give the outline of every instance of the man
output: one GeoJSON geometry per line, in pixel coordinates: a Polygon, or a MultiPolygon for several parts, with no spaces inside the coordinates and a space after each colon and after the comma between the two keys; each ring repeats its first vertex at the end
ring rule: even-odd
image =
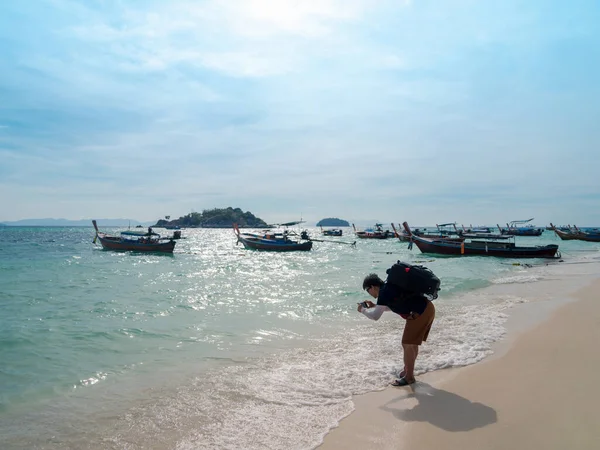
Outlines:
{"type": "Polygon", "coordinates": [[[358,311],[373,320],[378,320],[384,312],[391,311],[398,314],[404,318],[406,322],[402,338],[404,369],[399,373],[399,378],[392,382],[392,386],[406,386],[415,382],[414,372],[415,364],[420,345],[427,340],[435,315],[435,309],[432,302],[423,294],[407,292],[392,284],[383,282],[377,274],[370,274],[363,280],[363,288],[369,295],[377,300],[377,304],[367,301],[358,305],[358,311]]]}

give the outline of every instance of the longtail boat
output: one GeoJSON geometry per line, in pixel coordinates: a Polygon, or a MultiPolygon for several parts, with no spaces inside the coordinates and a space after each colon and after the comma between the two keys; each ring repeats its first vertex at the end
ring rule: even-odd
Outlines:
{"type": "Polygon", "coordinates": [[[124,231],[118,236],[111,235],[99,231],[96,220],[92,220],[96,233],[93,243],[99,240],[103,248],[107,250],[147,252],[173,253],[176,242],[171,238],[163,238],[157,233],[153,232],[151,227],[148,232],[138,231],[124,231]]]}
{"type": "MultiPolygon", "coordinates": [[[[445,240],[462,242],[465,238],[456,234],[450,235],[443,233],[443,230],[439,228],[441,226],[438,226],[439,233],[432,234],[424,233],[417,233],[416,231],[412,231],[412,234],[428,239],[443,239],[445,240]]],[[[391,225],[394,231],[396,237],[401,241],[410,241],[411,239],[410,235],[404,230],[398,231],[393,223],[391,225]]]]}
{"type": "Polygon", "coordinates": [[[272,232],[267,232],[262,234],[248,233],[241,233],[237,224],[233,224],[234,233],[236,234],[238,243],[241,242],[246,249],[281,252],[300,251],[308,251],[312,249],[313,242],[309,240],[307,234],[303,232],[299,240],[290,239],[291,233],[284,231],[280,233],[272,232]]]}
{"type": "Polygon", "coordinates": [[[445,255],[464,256],[491,256],[511,258],[553,258],[560,257],[560,253],[558,253],[558,245],[553,244],[544,246],[518,246],[513,242],[489,240],[485,239],[466,239],[462,242],[450,241],[446,239],[428,239],[417,236],[412,233],[408,224],[404,221],[403,226],[411,238],[411,243],[414,242],[421,252],[445,255]]]}
{"type": "Polygon", "coordinates": [[[550,224],[556,234],[558,235],[561,240],[578,240],[590,242],[600,242],[600,232],[594,232],[584,231],[575,226],[568,231],[564,231],[559,229],[550,224]]]}
{"type": "Polygon", "coordinates": [[[343,233],[342,229],[323,229],[322,225],[321,228],[321,234],[325,236],[330,236],[339,237],[343,235],[343,233]]]}
{"type": "Polygon", "coordinates": [[[577,231],[569,229],[567,232],[556,227],[552,224],[552,223],[550,224],[551,228],[561,240],[579,240],[578,234],[579,234],[577,231]]]}
{"type": "Polygon", "coordinates": [[[476,226],[474,227],[471,223],[469,229],[465,228],[464,224],[463,223],[462,228],[462,229],[464,233],[480,234],[493,234],[492,228],[491,228],[487,226],[476,226]]]}
{"type": "Polygon", "coordinates": [[[391,223],[391,225],[395,235],[401,242],[410,241],[410,236],[403,230],[398,231],[395,226],[394,223],[391,223]]]}
{"type": "Polygon", "coordinates": [[[578,234],[578,240],[581,240],[589,242],[600,242],[600,232],[598,229],[594,229],[591,231],[584,231],[580,229],[576,226],[574,224],[574,228],[578,234]]]}
{"type": "Polygon", "coordinates": [[[497,225],[499,229],[501,234],[504,234],[514,236],[541,236],[545,228],[541,228],[532,226],[521,226],[533,221],[533,218],[525,220],[517,220],[507,223],[507,228],[503,228],[497,225]]]}
{"type": "Polygon", "coordinates": [[[463,224],[462,230],[457,230],[458,233],[465,238],[478,238],[498,240],[504,240],[514,238],[511,235],[505,234],[492,233],[490,227],[484,227],[472,228],[466,229],[463,224]]]}
{"type": "Polygon", "coordinates": [[[375,224],[375,228],[372,228],[361,231],[357,230],[354,224],[352,224],[355,234],[358,238],[363,239],[387,239],[395,237],[395,235],[392,231],[388,230],[383,230],[382,224],[375,224]]]}

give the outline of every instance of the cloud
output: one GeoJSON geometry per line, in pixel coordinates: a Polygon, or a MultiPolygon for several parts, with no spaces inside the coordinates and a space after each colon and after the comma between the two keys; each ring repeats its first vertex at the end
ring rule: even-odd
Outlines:
{"type": "MultiPolygon", "coordinates": [[[[321,43],[322,39],[329,38],[340,31],[339,26],[359,20],[363,12],[376,6],[377,2],[358,0],[306,0],[301,2],[290,0],[271,1],[265,0],[249,0],[227,1],[212,0],[205,2],[176,1],[165,4],[145,5],[144,10],[137,10],[130,6],[124,6],[116,12],[116,17],[108,18],[90,11],[81,15],[88,18],[87,23],[64,29],[60,33],[85,41],[109,46],[114,56],[121,60],[120,67],[152,71],[166,70],[180,64],[190,64],[220,71],[228,75],[244,77],[260,77],[281,74],[297,67],[302,59],[298,54],[309,49],[308,45],[321,43]]],[[[309,50],[313,54],[320,49],[318,45],[309,50]]]]}
{"type": "Polygon", "coordinates": [[[378,1],[348,0],[308,0],[301,2],[290,0],[275,2],[267,0],[254,0],[246,1],[240,0],[238,4],[230,3],[231,8],[226,13],[232,30],[243,36],[256,36],[261,37],[282,34],[300,35],[304,37],[319,38],[334,32],[334,27],[341,22],[351,22],[359,19],[365,10],[376,7],[378,1]]]}
{"type": "Polygon", "coordinates": [[[550,8],[541,3],[502,2],[495,4],[462,1],[445,4],[355,0],[275,1],[74,2],[66,0],[49,0],[34,7],[26,3],[0,5],[0,49],[6,57],[0,62],[2,107],[0,111],[0,197],[16,200],[0,206],[9,215],[5,220],[24,218],[36,212],[67,217],[137,215],[139,219],[151,219],[168,204],[171,216],[207,206],[239,206],[263,214],[314,214],[316,220],[333,208],[355,218],[378,216],[379,220],[417,217],[416,222],[455,220],[454,214],[470,214],[474,224],[496,219],[500,207],[513,211],[509,216],[538,207],[550,212],[549,194],[559,185],[564,204],[581,205],[595,197],[598,160],[594,155],[600,139],[594,120],[598,113],[597,66],[583,57],[597,53],[598,33],[593,19],[584,9],[550,8]],[[564,16],[579,26],[571,31],[564,16]],[[26,34],[16,24],[27,23],[26,34]],[[51,196],[52,204],[39,201],[51,196]]]}

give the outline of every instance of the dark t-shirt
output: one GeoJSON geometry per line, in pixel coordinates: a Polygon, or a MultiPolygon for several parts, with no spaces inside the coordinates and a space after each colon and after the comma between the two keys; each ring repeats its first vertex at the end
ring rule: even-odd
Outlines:
{"type": "Polygon", "coordinates": [[[395,285],[385,283],[381,286],[377,300],[377,304],[387,306],[394,312],[401,315],[405,318],[412,313],[422,314],[427,306],[427,298],[421,294],[417,294],[405,292],[395,285]]]}

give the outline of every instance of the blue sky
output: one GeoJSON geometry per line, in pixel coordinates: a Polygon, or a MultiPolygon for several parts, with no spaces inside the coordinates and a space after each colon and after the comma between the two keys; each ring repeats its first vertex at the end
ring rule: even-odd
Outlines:
{"type": "Polygon", "coordinates": [[[209,208],[233,206],[249,210],[269,222],[303,219],[313,221],[332,216],[358,222],[388,221],[427,224],[446,222],[490,224],[535,217],[537,223],[600,225],[600,3],[596,1],[510,0],[497,1],[255,0],[187,1],[117,0],[0,2],[0,222],[39,217],[157,219],[165,215],[176,217],[209,208]]]}

